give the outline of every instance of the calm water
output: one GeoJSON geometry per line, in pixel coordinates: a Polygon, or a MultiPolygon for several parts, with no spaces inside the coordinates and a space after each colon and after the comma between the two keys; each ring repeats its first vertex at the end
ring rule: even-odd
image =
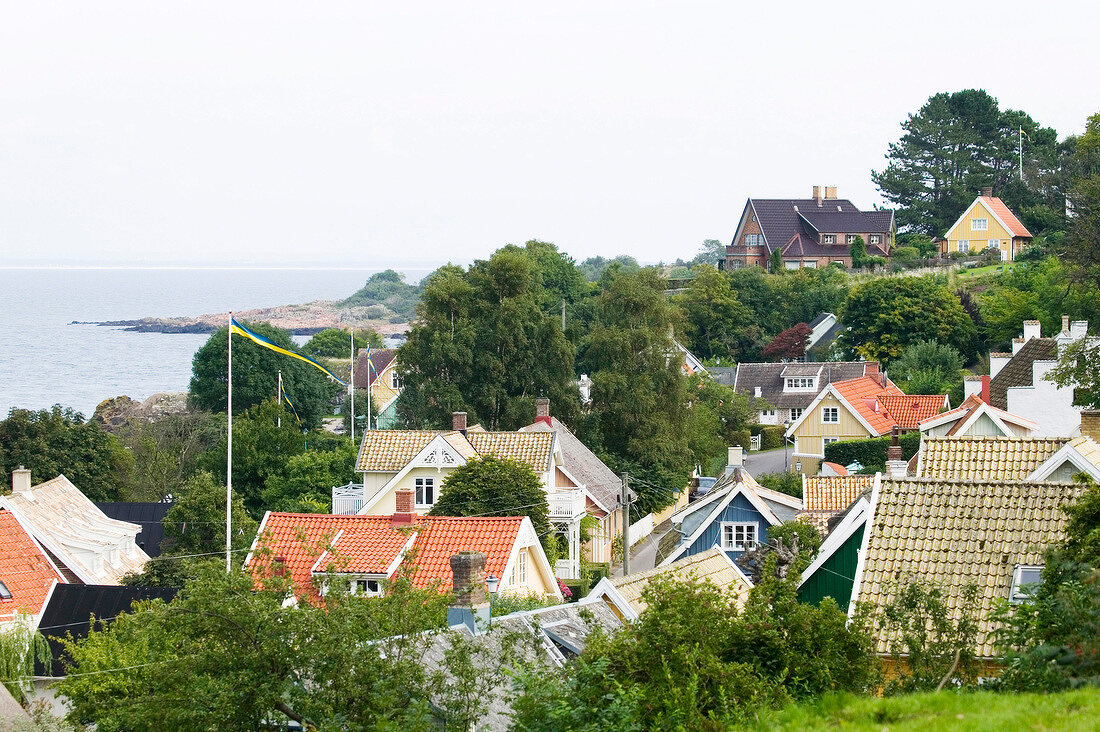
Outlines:
{"type": "MultiPolygon", "coordinates": [[[[187,390],[194,352],[206,341],[208,335],[141,333],[90,325],[69,325],[74,321],[107,321],[154,317],[187,316],[306,302],[319,299],[343,299],[358,289],[375,270],[192,270],[136,269],[0,269],[0,418],[12,407],[43,409],[57,403],[75,408],[89,417],[102,400],[123,394],[140,401],[158,392],[187,390]]],[[[422,269],[404,269],[407,280],[414,283],[429,272],[422,269]]]]}

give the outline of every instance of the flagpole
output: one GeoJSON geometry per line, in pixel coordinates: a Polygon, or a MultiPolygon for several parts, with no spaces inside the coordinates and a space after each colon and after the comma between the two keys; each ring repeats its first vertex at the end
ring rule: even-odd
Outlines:
{"type": "Polygon", "coordinates": [[[281,368],[278,372],[277,395],[277,404],[280,408],[280,409],[277,413],[277,427],[281,429],[281,406],[282,384],[281,368]]]}
{"type": "Polygon", "coordinates": [[[351,347],[351,364],[350,387],[350,410],[351,440],[354,445],[355,439],[355,407],[354,403],[355,385],[354,379],[355,365],[354,327],[349,328],[351,347]]]}
{"type": "Polygon", "coordinates": [[[231,520],[232,480],[232,329],[232,310],[229,314],[228,343],[228,359],[227,376],[228,396],[227,400],[228,406],[227,452],[227,496],[226,519],[226,569],[227,575],[231,570],[231,520]]]}
{"type": "Polygon", "coordinates": [[[373,398],[373,381],[370,376],[370,372],[372,368],[371,355],[371,348],[368,342],[367,355],[367,359],[368,365],[367,369],[368,383],[367,396],[368,400],[367,409],[367,419],[364,432],[371,430],[371,413],[373,398]]]}

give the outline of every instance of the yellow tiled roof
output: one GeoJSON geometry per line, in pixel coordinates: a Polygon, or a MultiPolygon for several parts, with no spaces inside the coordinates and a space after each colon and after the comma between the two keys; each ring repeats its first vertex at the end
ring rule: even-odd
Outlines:
{"type": "Polygon", "coordinates": [[[1073,439],[1069,442],[1077,452],[1083,457],[1098,468],[1100,468],[1100,445],[1090,437],[1082,436],[1073,439]]]}
{"type": "Polygon", "coordinates": [[[394,430],[369,430],[364,433],[356,465],[356,471],[399,471],[406,465],[433,439],[442,432],[436,431],[394,430]]]}
{"type": "Polygon", "coordinates": [[[1028,476],[1068,442],[1068,438],[1040,438],[965,436],[961,437],[925,437],[921,449],[920,465],[921,477],[984,480],[1022,480],[1028,476]]]}
{"type": "Polygon", "coordinates": [[[466,437],[477,452],[482,455],[491,455],[502,458],[511,458],[529,465],[538,473],[542,473],[549,468],[554,437],[554,432],[469,432],[466,437]]]}
{"type": "Polygon", "coordinates": [[[680,580],[693,579],[700,582],[708,581],[720,588],[734,591],[736,607],[742,608],[748,597],[750,589],[719,548],[715,547],[703,552],[681,559],[666,566],[612,579],[612,583],[635,612],[640,613],[648,607],[642,599],[642,592],[656,576],[670,576],[680,580]]]}
{"type": "Polygon", "coordinates": [[[798,517],[815,525],[823,537],[828,533],[828,522],[835,516],[845,511],[859,496],[872,488],[875,476],[869,475],[852,474],[841,476],[806,476],[803,496],[804,510],[798,517]]]}
{"type": "MultiPolygon", "coordinates": [[[[899,584],[913,578],[940,585],[953,618],[958,618],[964,588],[971,583],[978,587],[977,619],[979,631],[975,650],[980,657],[992,657],[996,651],[989,637],[994,626],[988,617],[996,598],[1008,598],[1015,565],[1042,565],[1044,548],[1062,539],[1067,517],[1062,507],[1076,500],[1085,487],[1079,484],[911,479],[899,480],[883,479],[875,509],[857,599],[881,610],[893,600],[899,584]]],[[[892,638],[880,631],[876,639],[878,652],[889,653],[892,638]]]]}

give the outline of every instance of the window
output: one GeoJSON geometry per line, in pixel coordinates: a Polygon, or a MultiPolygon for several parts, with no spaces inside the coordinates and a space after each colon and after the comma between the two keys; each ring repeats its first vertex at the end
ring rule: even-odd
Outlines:
{"type": "Polygon", "coordinates": [[[971,230],[976,231],[984,231],[988,230],[988,220],[984,218],[971,219],[971,230]]]}
{"type": "Polygon", "coordinates": [[[969,240],[959,240],[957,250],[960,252],[969,252],[969,240]]]}
{"type": "Polygon", "coordinates": [[[509,586],[514,587],[526,585],[527,581],[527,554],[526,550],[522,550],[517,554],[517,558],[512,568],[509,577],[509,586]]]}
{"type": "Polygon", "coordinates": [[[854,244],[858,235],[852,234],[848,234],[846,238],[847,244],[850,245],[854,244]]]}
{"type": "Polygon", "coordinates": [[[776,413],[775,409],[764,409],[760,411],[762,417],[775,417],[776,413]]]}
{"type": "Polygon", "coordinates": [[[795,390],[808,389],[813,390],[816,386],[816,377],[788,377],[786,380],[786,390],[795,390]]]}
{"type": "Polygon", "coordinates": [[[762,236],[758,234],[746,234],[744,238],[745,238],[745,246],[758,246],[762,245],[762,236]]]}
{"type": "Polygon", "coordinates": [[[1010,590],[1009,601],[1013,603],[1019,603],[1032,597],[1035,586],[1041,582],[1041,574],[1042,566],[1016,565],[1010,590]]]}
{"type": "Polygon", "coordinates": [[[988,248],[993,248],[1000,249],[1001,241],[998,239],[992,239],[988,241],[988,248]]]}
{"type": "Polygon", "coordinates": [[[791,408],[789,417],[792,422],[800,418],[804,412],[804,408],[791,408]]]}
{"type": "Polygon", "coordinates": [[[839,438],[835,437],[823,437],[823,446],[827,446],[839,440],[839,438]]]}
{"type": "Polygon", "coordinates": [[[757,528],[756,523],[734,523],[724,522],[721,526],[721,549],[735,551],[743,551],[751,548],[756,544],[757,528]]]}
{"type": "Polygon", "coordinates": [[[839,407],[824,407],[822,410],[822,423],[839,423],[839,407]]]}
{"type": "Polygon", "coordinates": [[[824,234],[822,237],[822,244],[835,244],[835,234],[824,234]]]}
{"type": "Polygon", "coordinates": [[[351,592],[355,595],[375,597],[379,597],[383,595],[381,581],[377,579],[354,579],[351,585],[351,592]]]}
{"type": "Polygon", "coordinates": [[[435,501],[434,478],[415,478],[415,501],[417,506],[429,506],[433,505],[435,501]]]}
{"type": "Polygon", "coordinates": [[[11,592],[6,585],[6,584],[0,581],[0,599],[5,600],[10,600],[14,597],[11,592]]]}
{"type": "Polygon", "coordinates": [[[796,270],[800,268],[800,262],[797,260],[785,260],[784,265],[785,269],[790,270],[796,270]]]}
{"type": "Polygon", "coordinates": [[[401,381],[399,373],[394,369],[391,373],[391,388],[395,390],[401,389],[401,381]]]}
{"type": "Polygon", "coordinates": [[[880,244],[880,236],[876,234],[869,235],[869,240],[870,244],[880,244]]]}

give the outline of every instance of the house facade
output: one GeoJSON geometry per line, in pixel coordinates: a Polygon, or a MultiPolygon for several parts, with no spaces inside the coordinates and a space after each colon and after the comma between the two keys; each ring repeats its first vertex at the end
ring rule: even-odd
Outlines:
{"type": "MultiPolygon", "coordinates": [[[[843,612],[847,612],[851,601],[853,587],[870,505],[870,495],[862,495],[843,514],[843,518],[822,544],[810,565],[801,576],[798,592],[799,601],[817,605],[827,597],[833,598],[843,612]]],[[[875,480],[881,476],[866,476],[875,480]]]]}
{"type": "Polygon", "coordinates": [[[725,268],[736,269],[751,266],[767,267],[773,251],[780,251],[785,269],[818,268],[836,262],[852,267],[849,245],[859,236],[863,238],[869,255],[888,256],[893,244],[895,225],[893,211],[861,211],[848,200],[837,198],[836,186],[814,186],[811,199],[748,199],[730,245],[726,247],[725,268]]]}
{"type": "Polygon", "coordinates": [[[355,364],[354,381],[357,391],[362,390],[371,397],[378,410],[377,414],[372,414],[372,427],[379,429],[390,429],[397,423],[396,403],[402,389],[396,359],[397,349],[369,349],[363,348],[358,351],[355,364]]]}
{"type": "Polygon", "coordinates": [[[982,192],[963,213],[940,241],[941,254],[958,253],[978,255],[991,248],[998,250],[1002,261],[1013,261],[1018,254],[1032,242],[1032,235],[1000,198],[993,196],[991,187],[986,187],[982,192]]]}
{"type": "Polygon", "coordinates": [[[970,393],[959,407],[942,413],[921,422],[919,426],[921,433],[929,436],[981,436],[1026,437],[1031,435],[1038,425],[1033,421],[993,407],[989,404],[991,379],[988,375],[975,379],[967,376],[966,387],[969,392],[975,383],[981,385],[981,393],[970,393]]]}
{"type": "Polygon", "coordinates": [[[777,425],[796,421],[824,388],[835,381],[847,380],[878,372],[877,362],[815,362],[811,363],[743,363],[738,365],[734,371],[731,384],[735,390],[749,395],[762,401],[757,419],[760,424],[777,425]]]}

